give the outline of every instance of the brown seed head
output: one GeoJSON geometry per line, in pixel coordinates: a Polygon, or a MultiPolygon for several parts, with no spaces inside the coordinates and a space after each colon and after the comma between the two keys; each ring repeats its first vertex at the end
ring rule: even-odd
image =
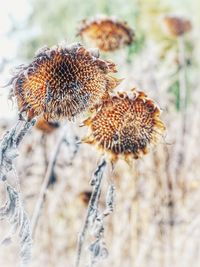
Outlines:
{"type": "Polygon", "coordinates": [[[36,124],[35,127],[39,130],[46,134],[49,134],[56,130],[59,126],[59,123],[55,121],[56,122],[52,121],[48,121],[43,117],[42,117],[38,119],[36,124]]]}
{"type": "Polygon", "coordinates": [[[113,51],[122,47],[126,45],[130,45],[134,40],[134,33],[132,29],[128,26],[126,22],[116,21],[118,20],[111,18],[107,17],[103,17],[101,18],[96,18],[89,20],[84,20],[80,23],[82,24],[80,28],[78,33],[83,39],[84,40],[94,44],[96,46],[101,50],[104,51],[113,51]]]}
{"type": "Polygon", "coordinates": [[[123,93],[119,93],[116,95],[112,96],[104,102],[95,115],[84,122],[85,125],[89,126],[90,131],[88,137],[83,140],[84,141],[91,144],[95,144],[104,151],[110,152],[114,161],[121,155],[126,157],[132,156],[136,158],[148,152],[148,147],[153,144],[156,144],[161,136],[165,128],[159,117],[160,116],[160,112],[157,106],[142,92],[133,91],[130,95],[123,93]]]}
{"type": "Polygon", "coordinates": [[[20,111],[27,111],[29,119],[33,117],[41,114],[48,119],[58,119],[61,117],[65,117],[70,120],[84,111],[96,105],[107,92],[115,87],[119,84],[119,80],[108,75],[117,71],[114,63],[98,58],[98,54],[92,50],[86,50],[81,44],[74,44],[67,47],[59,46],[52,48],[45,48],[40,51],[29,65],[25,66],[21,66],[18,72],[12,80],[11,82],[13,86],[13,93],[16,97],[20,111]]]}
{"type": "Polygon", "coordinates": [[[180,36],[190,31],[192,28],[191,22],[189,20],[177,17],[170,16],[166,16],[164,19],[164,21],[167,32],[173,36],[180,36]]]}

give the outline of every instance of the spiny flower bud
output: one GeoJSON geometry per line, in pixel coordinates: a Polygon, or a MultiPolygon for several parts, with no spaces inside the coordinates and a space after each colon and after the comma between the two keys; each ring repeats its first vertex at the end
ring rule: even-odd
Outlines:
{"type": "Polygon", "coordinates": [[[93,50],[87,50],[81,45],[77,43],[69,46],[58,46],[51,48],[46,47],[39,51],[31,63],[25,66],[20,66],[19,70],[11,82],[13,86],[13,93],[16,97],[20,111],[26,111],[29,119],[33,118],[35,116],[42,115],[48,119],[58,119],[64,117],[70,120],[80,114],[84,111],[91,108],[101,101],[101,100],[107,92],[115,87],[119,84],[119,80],[108,75],[117,71],[114,63],[98,58],[98,53],[93,50]]]}
{"type": "Polygon", "coordinates": [[[112,159],[116,161],[120,155],[125,157],[126,160],[130,155],[136,159],[143,154],[148,153],[148,147],[157,143],[165,128],[160,119],[160,112],[158,108],[151,99],[150,99],[142,92],[132,91],[129,95],[125,93],[119,93],[110,97],[106,100],[95,114],[83,123],[89,127],[89,135],[83,140],[87,143],[94,144],[103,151],[108,152],[112,155],[112,159]]]}
{"type": "Polygon", "coordinates": [[[167,32],[173,36],[180,36],[190,31],[192,28],[191,22],[188,20],[183,18],[172,16],[166,16],[164,19],[164,21],[167,32]]]}
{"type": "Polygon", "coordinates": [[[108,17],[102,17],[98,18],[90,19],[86,20],[86,19],[81,22],[81,26],[78,33],[82,38],[84,40],[89,43],[92,43],[100,49],[100,50],[105,51],[113,51],[118,49],[126,45],[130,45],[134,40],[134,33],[132,29],[128,26],[126,22],[116,20],[116,19],[108,17]]]}

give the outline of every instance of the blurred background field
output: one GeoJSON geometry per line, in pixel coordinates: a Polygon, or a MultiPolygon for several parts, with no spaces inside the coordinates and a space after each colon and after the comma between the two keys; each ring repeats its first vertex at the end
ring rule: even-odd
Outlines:
{"type": "MultiPolygon", "coordinates": [[[[200,267],[200,152],[199,148],[200,132],[200,110],[199,106],[200,90],[200,2],[193,0],[126,0],[99,1],[63,0],[9,0],[5,2],[0,0],[0,86],[5,85],[12,76],[12,69],[20,64],[30,62],[37,50],[44,45],[51,46],[63,41],[70,42],[82,41],[76,35],[81,20],[92,15],[105,14],[127,21],[135,33],[135,42],[130,46],[112,53],[102,53],[102,57],[112,60],[118,67],[117,77],[125,79],[116,89],[126,91],[134,87],[142,90],[158,103],[162,111],[162,119],[166,126],[166,133],[158,146],[147,155],[128,164],[121,160],[116,165],[112,174],[116,189],[115,211],[105,220],[105,240],[109,253],[108,258],[99,262],[97,266],[106,267],[110,266],[119,267],[200,267]],[[179,38],[170,36],[165,30],[163,19],[167,15],[176,15],[191,20],[192,30],[183,36],[181,41],[184,45],[184,56],[180,51],[179,38]],[[181,109],[180,97],[183,79],[186,84],[186,110],[184,115],[181,109]],[[180,61],[184,58],[184,66],[180,61]]],[[[74,138],[71,143],[64,142],[60,151],[33,242],[33,254],[30,267],[49,266],[63,267],[74,266],[78,233],[82,226],[87,207],[83,197],[83,192],[91,190],[89,183],[91,176],[100,157],[98,151],[86,144],[81,144],[77,152],[74,138]]],[[[58,127],[51,133],[45,133],[34,127],[25,138],[20,147],[20,154],[16,161],[16,165],[25,207],[31,219],[49,161],[62,127],[58,127]]],[[[13,125],[17,117],[17,109],[15,104],[8,100],[9,88],[0,88],[0,136],[13,125]]],[[[10,267],[15,266],[18,259],[18,244],[13,241],[10,245],[0,247],[0,266],[10,267]]],[[[69,134],[79,139],[85,135],[85,128],[79,128],[80,121],[69,124],[69,134]]],[[[109,169],[105,176],[101,200],[102,208],[111,173],[109,169]]],[[[9,227],[0,221],[0,241],[4,236],[9,227]]],[[[81,266],[87,266],[89,254],[86,247],[81,266]]],[[[5,201],[3,186],[0,182],[0,204],[5,201]]]]}

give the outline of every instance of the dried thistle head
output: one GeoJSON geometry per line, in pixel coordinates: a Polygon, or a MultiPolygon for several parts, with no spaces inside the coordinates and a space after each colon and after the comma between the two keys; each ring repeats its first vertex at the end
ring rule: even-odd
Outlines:
{"type": "Polygon", "coordinates": [[[59,122],[53,121],[48,121],[43,117],[42,117],[38,119],[36,124],[35,127],[39,130],[46,134],[49,134],[56,130],[60,126],[59,122]]]}
{"type": "Polygon", "coordinates": [[[84,40],[89,42],[87,43],[92,43],[100,49],[100,50],[105,51],[113,51],[118,49],[126,45],[130,45],[134,40],[134,33],[132,29],[128,26],[126,22],[120,21],[117,20],[109,17],[102,17],[100,18],[96,18],[88,20],[86,20],[86,19],[81,22],[81,26],[78,33],[82,38],[84,40]]]}
{"type": "Polygon", "coordinates": [[[58,46],[51,48],[46,47],[39,51],[29,65],[20,67],[18,72],[12,80],[13,89],[12,93],[16,96],[20,111],[26,111],[29,119],[42,114],[46,119],[58,119],[62,117],[65,117],[70,120],[84,111],[91,108],[98,103],[107,92],[117,86],[120,80],[108,75],[117,71],[114,63],[100,59],[98,53],[93,50],[87,50],[81,45],[77,43],[69,46],[58,46]]]}
{"type": "Polygon", "coordinates": [[[176,37],[179,36],[180,36],[190,31],[192,28],[191,22],[188,20],[183,18],[172,16],[166,16],[164,19],[164,21],[165,27],[169,34],[176,37]]]}
{"type": "Polygon", "coordinates": [[[89,127],[89,135],[83,141],[90,144],[94,144],[103,151],[108,152],[111,156],[113,161],[117,160],[119,156],[126,158],[133,157],[136,159],[142,155],[147,153],[150,146],[156,144],[161,136],[165,128],[160,118],[160,111],[153,101],[146,96],[143,92],[132,91],[131,94],[121,93],[112,96],[106,100],[95,114],[83,123],[89,127]]]}

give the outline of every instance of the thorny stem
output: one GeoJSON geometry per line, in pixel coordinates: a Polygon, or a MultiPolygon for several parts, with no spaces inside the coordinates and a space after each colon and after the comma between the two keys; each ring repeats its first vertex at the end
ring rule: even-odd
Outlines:
{"type": "Polygon", "coordinates": [[[64,141],[66,137],[66,133],[65,129],[62,129],[61,134],[56,145],[55,144],[55,149],[53,150],[52,155],[47,168],[45,177],[44,178],[41,188],[38,200],[37,201],[33,214],[31,222],[32,236],[34,237],[40,214],[45,198],[47,191],[48,186],[53,173],[57,158],[60,151],[61,146],[64,141]]]}
{"type": "Polygon", "coordinates": [[[98,201],[100,196],[101,188],[101,183],[103,176],[105,168],[107,164],[106,160],[103,158],[102,158],[94,172],[93,176],[90,183],[93,187],[93,189],[92,194],[90,199],[86,216],[84,224],[81,232],[78,239],[78,245],[77,252],[76,265],[74,266],[78,267],[80,263],[81,255],[83,247],[83,245],[90,221],[91,217],[94,216],[93,219],[93,223],[97,215],[98,201]]]}

